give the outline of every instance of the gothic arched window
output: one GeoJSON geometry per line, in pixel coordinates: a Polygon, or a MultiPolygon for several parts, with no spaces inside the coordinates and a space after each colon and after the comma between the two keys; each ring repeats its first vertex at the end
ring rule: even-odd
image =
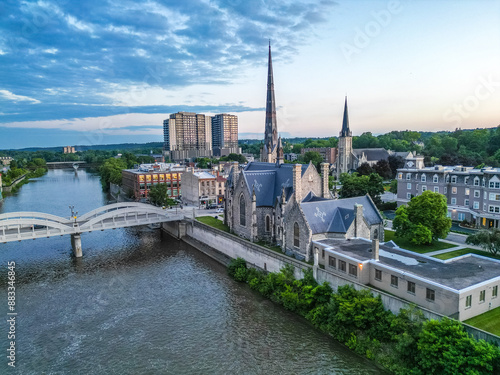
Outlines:
{"type": "Polygon", "coordinates": [[[295,222],[294,225],[294,245],[295,247],[299,247],[300,243],[300,239],[299,226],[297,222],[295,222]]]}
{"type": "Polygon", "coordinates": [[[243,195],[241,195],[240,198],[240,225],[242,226],[246,226],[246,209],[245,200],[243,195]]]}
{"type": "Polygon", "coordinates": [[[270,221],[270,216],[268,215],[266,215],[265,224],[265,228],[266,232],[270,232],[271,228],[270,221]]]}

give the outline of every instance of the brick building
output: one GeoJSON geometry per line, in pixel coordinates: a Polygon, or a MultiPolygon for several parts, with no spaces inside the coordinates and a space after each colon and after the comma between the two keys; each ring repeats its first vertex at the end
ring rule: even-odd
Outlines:
{"type": "Polygon", "coordinates": [[[222,205],[224,200],[225,186],[226,179],[223,177],[218,175],[218,171],[214,174],[204,171],[195,171],[191,170],[186,171],[183,175],[183,195],[182,199],[184,203],[192,205],[205,206],[203,205],[213,204],[222,205]]]}
{"type": "Polygon", "coordinates": [[[166,184],[168,188],[167,193],[171,198],[177,198],[182,196],[181,183],[181,176],[185,170],[184,167],[175,164],[159,163],[154,164],[143,164],[136,169],[128,169],[122,170],[122,190],[126,195],[131,196],[138,200],[143,198],[147,198],[151,187],[158,184],[166,184]]]}

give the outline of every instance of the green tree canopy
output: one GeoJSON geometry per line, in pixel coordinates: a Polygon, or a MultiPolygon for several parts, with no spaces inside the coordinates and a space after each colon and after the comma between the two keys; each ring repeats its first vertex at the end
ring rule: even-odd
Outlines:
{"type": "Polygon", "coordinates": [[[159,184],[152,186],[148,195],[150,202],[156,205],[168,207],[168,206],[172,206],[176,204],[175,200],[171,198],[167,195],[168,191],[168,188],[166,184],[159,184]]]}
{"type": "Polygon", "coordinates": [[[122,185],[122,170],[127,168],[127,163],[125,159],[117,158],[109,158],[101,165],[99,169],[99,173],[101,177],[101,183],[104,190],[107,191],[109,190],[109,184],[112,183],[118,185],[122,185]]]}
{"type": "Polygon", "coordinates": [[[429,244],[433,241],[447,236],[451,227],[451,219],[447,217],[447,206],[446,199],[444,195],[427,190],[420,195],[412,198],[407,205],[401,206],[397,209],[395,218],[393,222],[393,227],[396,231],[396,236],[406,238],[416,244],[429,244]]]}
{"type": "Polygon", "coordinates": [[[381,201],[380,196],[384,191],[382,178],[377,173],[373,173],[368,176],[359,176],[356,172],[352,174],[346,174],[348,173],[341,174],[340,179],[342,186],[339,193],[340,198],[344,198],[360,196],[367,194],[369,194],[376,205],[380,205],[381,201]]]}
{"type": "Polygon", "coordinates": [[[482,230],[468,236],[465,243],[474,245],[481,246],[484,250],[496,255],[500,253],[500,229],[494,228],[490,230],[482,230]]]}
{"type": "Polygon", "coordinates": [[[315,151],[309,151],[304,154],[303,159],[305,163],[313,162],[311,163],[316,167],[319,172],[320,170],[320,165],[323,161],[321,154],[315,151]]]}

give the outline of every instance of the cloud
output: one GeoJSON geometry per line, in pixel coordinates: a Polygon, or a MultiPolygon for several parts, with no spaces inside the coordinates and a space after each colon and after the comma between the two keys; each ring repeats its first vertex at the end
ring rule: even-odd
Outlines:
{"type": "MultiPolygon", "coordinates": [[[[161,104],[149,94],[170,92],[195,85],[229,85],[245,75],[250,68],[265,66],[267,57],[267,40],[272,39],[274,60],[290,61],[296,52],[297,47],[315,35],[316,27],[325,22],[335,6],[335,2],[310,0],[287,1],[207,0],[147,1],[140,4],[132,0],[94,0],[82,2],[45,0],[36,2],[8,2],[1,5],[0,20],[0,75],[2,79],[1,99],[12,101],[16,104],[3,112],[0,122],[29,121],[39,118],[50,120],[102,116],[110,109],[110,115],[115,115],[114,106],[129,106],[128,112],[134,112],[136,107],[144,106],[147,114],[152,105],[161,104]],[[144,100],[126,100],[125,96],[138,88],[146,93],[144,100]],[[34,109],[32,103],[44,103],[43,107],[34,109]]],[[[182,106],[187,101],[174,103],[182,106]]]]}
{"type": "Polygon", "coordinates": [[[0,90],[0,97],[1,97],[10,101],[19,102],[27,101],[33,103],[33,104],[37,104],[42,103],[38,100],[27,96],[18,95],[6,90],[0,90]]]}

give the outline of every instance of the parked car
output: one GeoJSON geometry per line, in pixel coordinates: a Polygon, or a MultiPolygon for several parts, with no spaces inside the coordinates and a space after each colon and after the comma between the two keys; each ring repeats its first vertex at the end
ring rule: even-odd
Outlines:
{"type": "Polygon", "coordinates": [[[216,213],[224,213],[224,209],[222,208],[217,208],[216,213]]]}

